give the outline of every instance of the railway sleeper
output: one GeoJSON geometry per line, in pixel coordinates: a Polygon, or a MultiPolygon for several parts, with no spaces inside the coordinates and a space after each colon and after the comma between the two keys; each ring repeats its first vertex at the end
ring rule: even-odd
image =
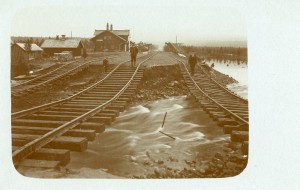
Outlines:
{"type": "Polygon", "coordinates": [[[43,160],[29,159],[25,159],[23,160],[19,163],[18,164],[14,164],[16,168],[20,167],[20,166],[24,167],[33,168],[52,168],[57,169],[63,164],[59,161],[53,160],[43,160]]]}
{"type": "MultiPolygon", "coordinates": [[[[102,97],[98,96],[100,97],[92,97],[95,99],[89,98],[80,98],[80,97],[76,99],[70,101],[70,102],[83,103],[90,103],[94,102],[95,103],[99,103],[104,102],[109,100],[114,96],[108,97],[102,97]]],[[[123,101],[128,101],[130,100],[130,96],[122,96],[122,95],[116,100],[123,101]]]]}
{"type": "Polygon", "coordinates": [[[248,116],[248,108],[247,110],[235,109],[231,108],[230,111],[238,115],[243,114],[247,114],[248,116]]]}
{"type": "Polygon", "coordinates": [[[228,109],[229,110],[233,110],[237,111],[248,112],[248,107],[244,107],[232,106],[227,106],[221,105],[224,107],[228,109]]]}
{"type": "Polygon", "coordinates": [[[110,96],[104,97],[100,95],[98,96],[86,96],[82,97],[82,96],[72,100],[70,101],[105,101],[109,100],[114,96],[110,96]]]}
{"type": "Polygon", "coordinates": [[[218,108],[203,108],[205,112],[206,111],[208,113],[212,112],[211,111],[215,112],[222,111],[222,109],[218,108]]]}
{"type": "Polygon", "coordinates": [[[60,107],[54,106],[56,107],[53,107],[49,109],[46,110],[51,111],[57,111],[62,112],[60,111],[73,112],[84,113],[89,111],[91,109],[85,108],[70,108],[60,107]]]}
{"type": "MultiPolygon", "coordinates": [[[[45,148],[62,149],[66,149],[74,151],[82,152],[86,150],[87,148],[88,142],[87,138],[79,137],[62,136],[58,136],[58,137],[44,146],[45,148]]],[[[23,146],[28,143],[40,137],[43,137],[40,135],[32,135],[24,134],[26,135],[20,134],[12,134],[12,145],[15,146],[23,146]]]]}
{"type": "MultiPolygon", "coordinates": [[[[104,97],[112,97],[119,91],[104,91],[100,92],[92,92],[86,93],[81,95],[81,97],[101,97],[99,96],[104,97]]],[[[127,95],[131,95],[129,94],[135,92],[133,91],[128,91],[127,93],[127,89],[122,95],[129,96],[127,95]]]]}
{"type": "Polygon", "coordinates": [[[115,110],[107,109],[106,108],[102,110],[96,114],[95,113],[96,116],[102,114],[111,114],[115,115],[115,117],[119,116],[119,113],[121,113],[117,110],[115,110]]]}
{"type": "Polygon", "coordinates": [[[107,125],[111,124],[114,120],[112,117],[98,116],[95,116],[91,117],[84,121],[86,122],[90,122],[103,123],[107,125]]]}
{"type": "Polygon", "coordinates": [[[215,121],[219,119],[217,118],[229,118],[231,117],[223,112],[210,112],[209,115],[214,119],[212,120],[216,120],[215,121]]]}
{"type": "Polygon", "coordinates": [[[240,103],[241,104],[235,103],[223,103],[219,102],[222,106],[227,107],[231,107],[235,108],[235,107],[248,109],[248,105],[247,105],[240,103]]]}
{"type": "MultiPolygon", "coordinates": [[[[70,151],[65,149],[55,149],[45,148],[41,148],[27,157],[27,158],[23,160],[18,164],[16,166],[38,167],[44,167],[48,168],[48,167],[52,168],[57,166],[64,166],[69,163],[70,159],[70,151]],[[45,161],[43,160],[50,161],[59,161],[58,165],[54,164],[46,165],[39,163],[40,161],[45,161]],[[28,160],[33,160],[38,163],[32,163],[28,160]]],[[[12,149],[14,151],[18,149],[20,147],[13,146],[12,149]]],[[[45,163],[50,163],[48,162],[47,162],[45,163]]]]}
{"type": "MultiPolygon", "coordinates": [[[[58,127],[66,123],[66,121],[62,121],[44,120],[39,120],[21,119],[16,119],[12,121],[12,126],[23,126],[42,127],[58,127]]],[[[96,130],[97,133],[101,133],[105,130],[105,126],[103,123],[89,122],[82,122],[75,127],[73,128],[87,129],[96,130]]]]}
{"type": "Polygon", "coordinates": [[[209,113],[212,111],[222,111],[222,109],[217,106],[212,105],[210,106],[203,106],[203,110],[209,113]]]}
{"type": "Polygon", "coordinates": [[[111,99],[107,98],[101,98],[103,99],[97,98],[99,99],[76,99],[72,100],[69,102],[67,103],[71,104],[75,104],[82,105],[80,104],[92,105],[96,105],[94,106],[100,105],[104,103],[109,100],[111,99]]]}
{"type": "Polygon", "coordinates": [[[22,119],[26,119],[41,120],[45,120],[62,121],[68,121],[76,118],[76,116],[68,115],[61,115],[63,114],[58,115],[54,115],[40,114],[33,114],[31,115],[26,116],[19,118],[22,119]]]}
{"type": "MultiPolygon", "coordinates": [[[[49,132],[55,128],[45,127],[39,127],[21,126],[12,126],[12,133],[19,134],[30,134],[39,135],[43,135],[49,132]]],[[[86,130],[80,129],[72,129],[64,133],[65,136],[80,137],[86,137],[89,141],[93,141],[95,138],[96,134],[96,130],[90,130],[84,129],[86,130]]]]}
{"type": "Polygon", "coordinates": [[[35,114],[39,114],[54,115],[64,115],[77,116],[81,115],[85,113],[84,111],[80,112],[63,111],[50,111],[46,110],[44,111],[40,111],[35,113],[35,114]]]}
{"type": "Polygon", "coordinates": [[[217,119],[219,126],[223,126],[222,127],[225,125],[237,125],[238,124],[237,121],[231,118],[219,118],[217,119]]]}
{"type": "Polygon", "coordinates": [[[249,132],[247,131],[232,131],[231,134],[231,141],[234,142],[239,142],[248,141],[249,139],[249,132]]]}
{"type": "Polygon", "coordinates": [[[109,105],[107,108],[107,109],[112,110],[116,110],[120,112],[123,112],[125,110],[125,106],[121,105],[109,105]]]}
{"type": "MultiPolygon", "coordinates": [[[[106,101],[103,100],[101,104],[101,102],[98,103],[94,102],[84,102],[80,104],[77,102],[70,102],[66,104],[64,104],[64,107],[87,107],[91,108],[96,107],[106,102],[106,101]]],[[[118,100],[113,101],[112,105],[113,104],[117,104],[126,105],[127,103],[127,101],[123,101],[116,99],[118,100]]]]}
{"type": "Polygon", "coordinates": [[[105,125],[104,123],[88,122],[82,122],[82,123],[78,125],[73,129],[79,129],[90,130],[94,130],[98,133],[103,133],[105,130],[105,125]]]}
{"type": "Polygon", "coordinates": [[[92,104],[94,105],[86,104],[71,103],[68,102],[68,103],[63,104],[62,106],[66,108],[89,108],[89,110],[94,108],[98,106],[96,105],[100,105],[98,104],[92,104]]]}
{"type": "Polygon", "coordinates": [[[127,83],[123,83],[121,84],[101,84],[101,86],[97,87],[95,87],[95,90],[103,88],[111,88],[115,89],[117,87],[121,88],[122,87],[127,83]]]}
{"type": "Polygon", "coordinates": [[[247,125],[224,125],[223,130],[224,133],[227,134],[231,134],[232,131],[248,131],[249,129],[247,125]]]}
{"type": "Polygon", "coordinates": [[[113,121],[116,119],[116,115],[113,113],[98,113],[93,116],[102,117],[111,117],[113,121]]]}

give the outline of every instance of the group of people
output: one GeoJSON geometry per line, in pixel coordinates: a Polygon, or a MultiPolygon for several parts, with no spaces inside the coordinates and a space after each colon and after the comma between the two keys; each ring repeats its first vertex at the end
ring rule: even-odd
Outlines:
{"type": "MultiPolygon", "coordinates": [[[[136,60],[138,52],[138,48],[134,43],[130,48],[131,65],[131,67],[135,67],[136,65],[136,60]]],[[[103,63],[104,72],[107,72],[109,68],[109,62],[107,58],[108,57],[104,58],[103,63]]]]}

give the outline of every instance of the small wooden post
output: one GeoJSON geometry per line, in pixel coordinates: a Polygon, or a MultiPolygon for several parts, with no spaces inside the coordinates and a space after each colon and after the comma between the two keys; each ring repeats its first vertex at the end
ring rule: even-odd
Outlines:
{"type": "Polygon", "coordinates": [[[160,128],[163,128],[167,114],[167,111],[164,116],[163,123],[162,122],[162,127],[160,128]]]}

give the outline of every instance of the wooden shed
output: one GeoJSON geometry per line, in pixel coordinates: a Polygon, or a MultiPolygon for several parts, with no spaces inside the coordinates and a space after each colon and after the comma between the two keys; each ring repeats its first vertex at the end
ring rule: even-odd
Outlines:
{"type": "Polygon", "coordinates": [[[26,43],[12,43],[11,46],[11,77],[18,76],[16,75],[28,74],[28,62],[33,59],[37,59],[41,58],[43,50],[37,45],[33,43],[30,45],[30,49],[25,47],[26,45],[26,43]]]}
{"type": "Polygon", "coordinates": [[[45,54],[46,53],[51,56],[55,53],[60,53],[64,51],[71,51],[73,55],[74,56],[78,56],[82,55],[84,47],[83,43],[82,43],[81,39],[77,38],[66,38],[63,34],[61,38],[60,39],[57,35],[56,39],[46,39],[41,46],[43,49],[45,54]]]}

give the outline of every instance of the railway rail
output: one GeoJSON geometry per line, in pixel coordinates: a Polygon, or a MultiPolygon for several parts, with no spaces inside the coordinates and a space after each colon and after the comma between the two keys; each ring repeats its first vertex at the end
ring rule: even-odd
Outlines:
{"type": "Polygon", "coordinates": [[[219,125],[223,127],[225,134],[231,134],[231,140],[234,141],[243,143],[243,146],[248,146],[249,117],[248,110],[248,101],[238,96],[230,91],[225,87],[221,84],[219,84],[218,79],[214,79],[208,69],[205,65],[201,65],[196,68],[196,72],[194,76],[191,76],[185,60],[177,58],[174,58],[179,62],[182,73],[190,91],[195,97],[205,110],[219,125]]]}
{"type": "MultiPolygon", "coordinates": [[[[94,58],[92,59],[80,60],[72,61],[57,68],[49,72],[30,80],[11,87],[11,94],[13,98],[16,98],[25,94],[31,93],[35,91],[36,89],[43,88],[48,85],[51,85],[52,83],[57,81],[66,79],[69,75],[73,74],[88,68],[89,64],[93,63],[94,62],[100,61],[104,58],[102,57],[98,58],[94,58]]],[[[111,56],[107,58],[113,58],[118,57],[120,56],[111,56]]]]}
{"type": "Polygon", "coordinates": [[[12,114],[12,141],[13,149],[12,156],[15,166],[40,167],[56,167],[67,164],[70,159],[70,151],[82,151],[86,150],[89,141],[93,141],[97,133],[102,133],[105,129],[105,125],[109,124],[118,116],[119,112],[123,111],[127,103],[131,99],[131,95],[135,92],[136,87],[143,76],[143,68],[140,66],[156,54],[153,54],[139,58],[140,62],[136,68],[131,68],[126,65],[129,61],[122,62],[118,65],[101,80],[87,88],[65,99],[43,105],[18,112],[12,114]]]}

